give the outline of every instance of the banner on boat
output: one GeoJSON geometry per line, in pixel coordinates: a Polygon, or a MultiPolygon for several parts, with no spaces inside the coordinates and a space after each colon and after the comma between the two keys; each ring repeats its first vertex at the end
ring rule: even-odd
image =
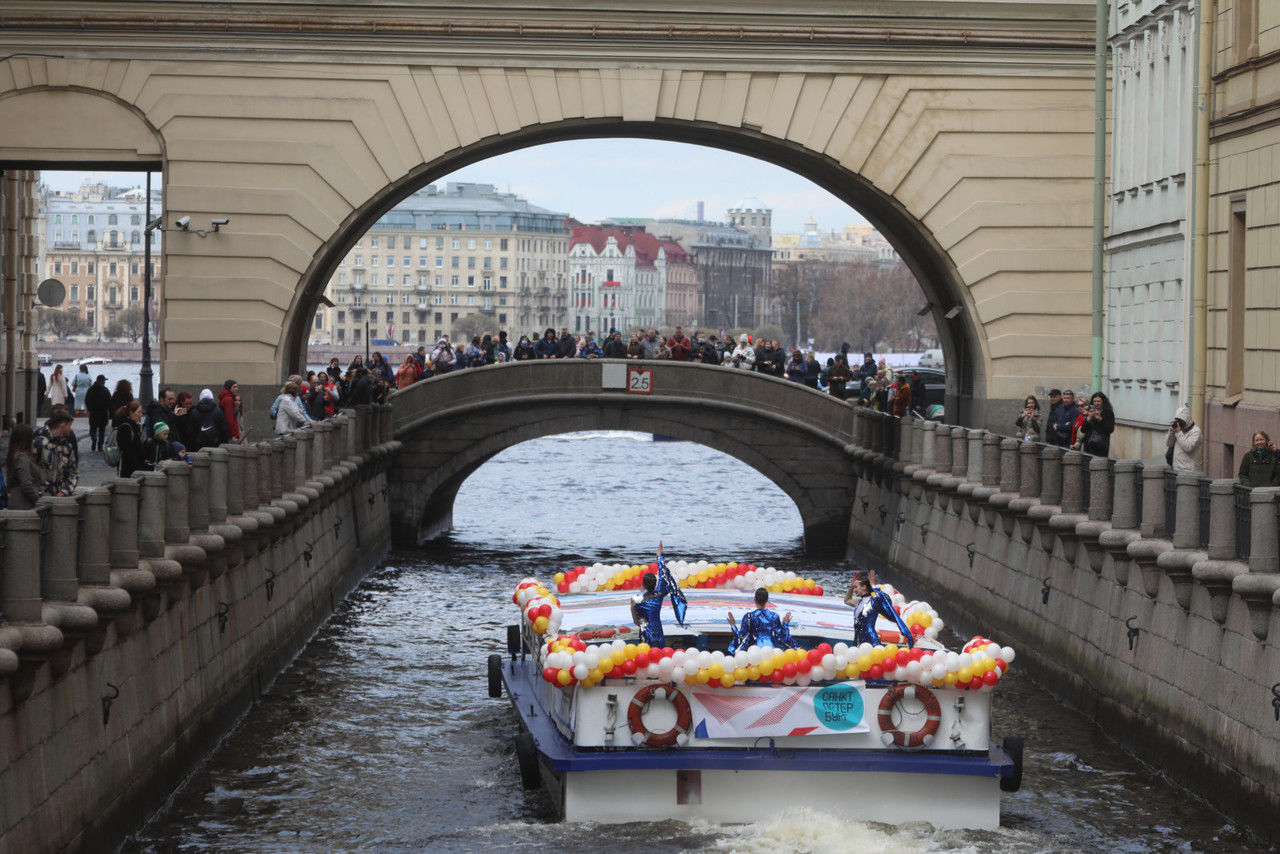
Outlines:
{"type": "Polygon", "coordinates": [[[824,686],[788,687],[737,687],[728,689],[694,688],[689,692],[695,725],[694,735],[701,738],[750,738],[772,736],[832,735],[870,731],[866,720],[865,687],[862,682],[849,682],[824,686]]]}

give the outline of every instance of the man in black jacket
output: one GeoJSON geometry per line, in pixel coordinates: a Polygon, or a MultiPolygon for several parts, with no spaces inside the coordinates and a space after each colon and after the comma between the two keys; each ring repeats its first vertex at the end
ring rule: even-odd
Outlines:
{"type": "Polygon", "coordinates": [[[614,330],[610,336],[605,340],[603,347],[603,354],[605,358],[612,358],[625,359],[627,355],[627,348],[626,344],[622,339],[620,332],[614,330]]]}

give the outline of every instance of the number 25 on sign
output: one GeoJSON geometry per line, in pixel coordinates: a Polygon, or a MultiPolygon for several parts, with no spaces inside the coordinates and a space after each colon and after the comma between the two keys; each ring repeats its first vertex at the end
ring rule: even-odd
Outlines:
{"type": "Polygon", "coordinates": [[[629,393],[642,394],[651,394],[653,389],[652,378],[652,369],[634,368],[628,368],[627,389],[629,393]]]}

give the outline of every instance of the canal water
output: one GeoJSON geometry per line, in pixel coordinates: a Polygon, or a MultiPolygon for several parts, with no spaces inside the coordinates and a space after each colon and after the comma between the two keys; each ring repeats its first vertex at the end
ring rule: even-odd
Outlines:
{"type": "MultiPolygon", "coordinates": [[[[500,454],[470,477],[457,497],[452,536],[421,550],[396,552],[346,600],[296,661],[156,817],[123,847],[128,851],[327,852],[335,851],[724,852],[1141,852],[1265,850],[1235,826],[1114,746],[1093,726],[1022,676],[1016,663],[996,693],[994,733],[1026,736],[1024,788],[1002,798],[1002,827],[992,832],[934,830],[926,821],[906,826],[854,822],[789,801],[785,790],[761,794],[787,806],[781,818],[754,825],[728,827],[674,822],[623,825],[555,823],[545,794],[520,788],[512,741],[518,723],[507,701],[487,698],[485,656],[505,647],[505,626],[518,616],[509,596],[517,579],[530,574],[545,578],[580,561],[645,560],[664,539],[668,556],[738,559],[804,571],[831,589],[844,589],[851,568],[839,562],[805,560],[800,553],[801,521],[793,503],[764,477],[735,460],[688,442],[653,442],[646,434],[606,433],[562,436],[525,443],[500,454]]],[[[932,603],[946,618],[946,602],[932,603]]]]}

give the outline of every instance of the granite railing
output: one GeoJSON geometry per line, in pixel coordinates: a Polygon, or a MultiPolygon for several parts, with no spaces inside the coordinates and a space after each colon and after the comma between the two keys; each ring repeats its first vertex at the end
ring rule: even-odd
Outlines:
{"type": "Polygon", "coordinates": [[[1280,838],[1280,612],[1280,487],[1246,488],[1237,482],[1130,460],[1102,458],[977,430],[859,410],[848,450],[861,478],[850,513],[851,556],[895,570],[954,616],[951,620],[1028,649],[1027,666],[1127,746],[1251,826],[1280,838]]]}
{"type": "Polygon", "coordinates": [[[270,441],[216,447],[192,454],[192,463],[174,462],[65,497],[42,498],[34,510],[0,510],[0,729],[9,761],[1,763],[0,849],[31,851],[111,847],[159,802],[291,658],[339,600],[386,553],[391,539],[385,474],[401,444],[391,438],[391,406],[361,406],[270,441]]]}

